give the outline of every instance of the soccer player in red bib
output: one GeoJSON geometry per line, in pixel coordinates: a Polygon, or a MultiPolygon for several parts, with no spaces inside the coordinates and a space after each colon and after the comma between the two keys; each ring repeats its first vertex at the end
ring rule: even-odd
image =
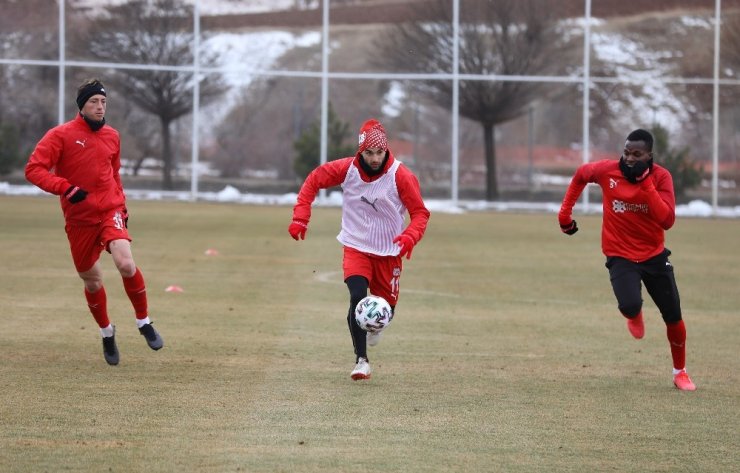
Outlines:
{"type": "Polygon", "coordinates": [[[587,183],[596,183],[602,188],[603,198],[602,247],[619,311],[626,318],[628,331],[636,339],[644,338],[644,329],[641,289],[643,284],[662,315],[672,356],[674,385],[681,390],[692,391],[697,388],[687,373],[685,364],[686,334],[673,267],[668,258],[671,253],[664,245],[664,232],[672,227],[675,221],[675,198],[672,177],[668,170],[653,162],[653,137],[647,130],[636,129],[627,136],[622,155],[619,160],[604,160],[580,166],[573,177],[563,200],[558,218],[562,232],[571,236],[578,231],[576,221],[572,219],[572,209],[587,183]]]}
{"type": "Polygon", "coordinates": [[[144,277],[133,260],[128,229],[128,213],[120,176],[120,139],[117,131],[105,123],[107,91],[98,79],[90,79],[79,86],[76,102],[80,111],[74,119],[49,130],[39,142],[30,157],[25,169],[26,179],[45,191],[59,196],[74,265],[84,284],[84,293],[89,309],[100,329],[105,360],[111,365],[119,364],[119,354],[115,338],[115,327],[111,324],[107,310],[107,301],[99,259],[103,250],[109,252],[122,278],[124,289],[133,306],[139,332],[144,336],[150,349],[159,350],[163,345],[162,338],[152,325],[148,313],[148,305],[144,277]]]}
{"type": "Polygon", "coordinates": [[[410,259],[413,247],[423,238],[430,215],[422,199],[418,179],[407,167],[395,159],[389,148],[386,133],[380,122],[371,118],[362,125],[359,135],[359,145],[356,155],[328,162],[314,169],[305,180],[298,195],[289,232],[295,240],[304,239],[311,215],[311,206],[319,190],[342,185],[343,198],[341,230],[337,238],[344,248],[343,263],[344,280],[349,290],[350,302],[347,320],[354,348],[356,366],[351,373],[352,380],[369,379],[371,372],[366,346],[378,344],[380,334],[365,333],[354,321],[354,312],[357,305],[369,292],[387,300],[394,311],[399,298],[399,283],[402,270],[402,256],[410,259]],[[406,212],[410,215],[409,225],[404,228],[406,212]]]}

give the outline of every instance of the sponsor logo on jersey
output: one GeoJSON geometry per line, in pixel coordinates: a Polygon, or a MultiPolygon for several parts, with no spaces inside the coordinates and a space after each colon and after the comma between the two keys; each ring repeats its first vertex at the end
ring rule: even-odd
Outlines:
{"type": "Polygon", "coordinates": [[[648,213],[649,209],[648,204],[635,204],[626,202],[619,200],[612,200],[612,210],[616,213],[634,212],[637,213],[648,213]]]}
{"type": "Polygon", "coordinates": [[[366,198],[367,197],[361,196],[361,201],[369,205],[377,212],[378,212],[378,210],[375,205],[378,199],[377,198],[373,201],[371,202],[366,198]]]}

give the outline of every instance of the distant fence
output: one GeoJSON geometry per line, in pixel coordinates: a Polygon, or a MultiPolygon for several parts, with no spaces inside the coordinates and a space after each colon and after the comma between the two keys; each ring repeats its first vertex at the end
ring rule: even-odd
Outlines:
{"type": "MultiPolygon", "coordinates": [[[[592,100],[590,93],[594,87],[621,84],[633,79],[617,76],[594,76],[591,71],[592,41],[592,26],[597,20],[593,14],[606,15],[604,9],[611,4],[611,14],[644,12],[646,2],[639,0],[598,2],[598,11],[590,0],[565,2],[568,11],[581,8],[580,26],[584,40],[585,52],[582,62],[574,65],[580,72],[565,76],[521,76],[463,75],[454,70],[444,74],[425,74],[410,72],[393,73],[331,70],[329,61],[333,14],[346,23],[352,23],[352,7],[344,4],[333,7],[331,1],[321,2],[321,6],[307,11],[285,10],[259,14],[240,14],[216,17],[202,15],[201,0],[193,0],[193,29],[198,43],[203,35],[202,27],[266,28],[309,20],[320,28],[322,46],[321,63],[311,70],[260,69],[246,70],[240,63],[205,70],[197,61],[191,65],[173,67],[159,64],[112,64],[69,59],[65,53],[68,25],[67,1],[58,2],[58,26],[49,25],[49,32],[58,29],[59,55],[55,58],[0,57],[0,66],[25,67],[52,67],[58,70],[58,121],[64,122],[70,102],[66,71],[79,68],[107,69],[126,68],[177,71],[195,74],[221,73],[230,74],[248,74],[255,77],[285,77],[320,82],[321,134],[321,161],[327,161],[327,111],[331,89],[340,81],[402,81],[449,80],[456,88],[461,81],[483,80],[490,81],[527,81],[548,82],[580,89],[582,106],[571,111],[575,114],[581,113],[581,140],[568,151],[580,155],[580,162],[592,161],[602,152],[593,148],[594,132],[591,128],[592,100]]],[[[722,16],[740,5],[738,0],[706,0],[698,1],[666,0],[659,3],[666,8],[709,8],[714,10],[710,15],[713,41],[700,48],[713,56],[713,75],[709,77],[650,77],[664,87],[694,86],[712,90],[711,118],[701,122],[701,134],[711,137],[709,145],[699,153],[709,159],[709,178],[699,195],[708,199],[715,211],[721,201],[738,204],[740,197],[736,179],[740,175],[736,150],[740,148],[740,132],[737,127],[723,128],[719,97],[721,89],[740,99],[740,80],[721,74],[719,56],[722,16]],[[720,155],[720,142],[732,146],[723,159],[720,155]],[[720,169],[729,169],[729,178],[720,176],[720,169]]],[[[455,99],[449,111],[449,136],[441,142],[448,146],[449,162],[432,161],[428,166],[429,184],[454,203],[461,198],[476,197],[475,189],[480,189],[480,179],[485,169],[476,164],[466,164],[460,137],[463,132],[455,99]]],[[[500,166],[509,173],[503,181],[510,184],[514,196],[540,189],[545,199],[557,194],[547,192],[547,171],[538,152],[542,150],[524,136],[517,146],[502,146],[503,157],[500,166]],[[517,164],[507,164],[506,159],[517,160],[517,164]]],[[[180,160],[179,177],[188,179],[192,198],[196,199],[205,179],[209,188],[218,185],[208,165],[202,162],[203,145],[200,133],[190,133],[190,158],[180,160]],[[202,170],[193,174],[192,169],[202,170]]],[[[194,105],[192,116],[192,130],[202,130],[205,126],[198,98],[198,81],[193,89],[194,105]]],[[[284,190],[286,183],[278,181],[269,169],[252,171],[253,182],[273,181],[275,190],[284,190]]],[[[377,22],[399,20],[392,4],[384,10],[377,6],[372,20],[377,22]]],[[[459,21],[460,1],[454,0],[451,4],[455,20],[459,21]]],[[[413,165],[417,165],[415,155],[411,151],[404,157],[413,165]]],[[[366,16],[356,20],[361,24],[371,20],[366,16]]],[[[584,204],[589,204],[589,193],[584,193],[584,204]]],[[[524,123],[515,130],[526,130],[528,125],[524,123]]],[[[151,184],[151,178],[144,176],[141,181],[151,184]]],[[[571,170],[578,163],[569,162],[571,170]]]]}

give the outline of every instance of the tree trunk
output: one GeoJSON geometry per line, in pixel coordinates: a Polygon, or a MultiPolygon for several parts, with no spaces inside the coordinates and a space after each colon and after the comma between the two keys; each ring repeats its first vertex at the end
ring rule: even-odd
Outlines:
{"type": "Polygon", "coordinates": [[[499,192],[497,180],[496,165],[495,132],[495,127],[493,123],[483,123],[484,141],[484,148],[486,168],[486,201],[493,201],[499,199],[499,192]]]}
{"type": "Polygon", "coordinates": [[[137,159],[133,167],[132,171],[132,175],[134,176],[138,176],[144,160],[145,160],[147,156],[148,155],[144,154],[138,159],[137,159]]]}
{"type": "Polygon", "coordinates": [[[171,146],[170,121],[165,119],[160,119],[162,131],[162,153],[161,158],[163,165],[163,176],[162,186],[164,190],[173,190],[172,169],[173,168],[171,146]]]}

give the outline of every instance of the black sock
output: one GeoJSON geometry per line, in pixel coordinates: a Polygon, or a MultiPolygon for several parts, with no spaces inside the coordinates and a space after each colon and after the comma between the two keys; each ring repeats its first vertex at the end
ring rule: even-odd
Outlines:
{"type": "Polygon", "coordinates": [[[350,305],[347,318],[348,326],[351,335],[357,363],[360,357],[368,359],[367,354],[366,332],[360,328],[355,321],[354,314],[357,305],[363,298],[367,296],[368,286],[369,285],[367,279],[361,276],[351,276],[345,280],[350,293],[350,305]]]}

